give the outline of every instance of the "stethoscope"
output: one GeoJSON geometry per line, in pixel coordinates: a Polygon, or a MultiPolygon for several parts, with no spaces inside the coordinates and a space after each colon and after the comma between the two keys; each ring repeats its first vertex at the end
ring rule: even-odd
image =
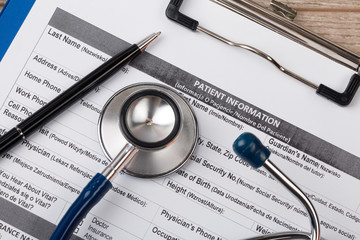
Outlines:
{"type": "MultiPolygon", "coordinates": [[[[198,126],[196,117],[188,102],[172,89],[163,85],[151,83],[142,83],[128,86],[114,94],[105,104],[99,118],[98,127],[98,133],[101,146],[106,156],[113,161],[100,173],[97,173],[86,186],[62,218],[50,239],[69,239],[77,226],[90,210],[112,187],[111,181],[119,170],[136,177],[147,178],[158,177],[173,173],[180,168],[189,160],[195,149],[198,136],[198,126]]],[[[234,142],[233,149],[243,160],[248,161],[252,167],[257,168],[263,165],[266,169],[283,183],[304,205],[310,214],[312,233],[298,232],[289,232],[272,234],[254,238],[250,238],[247,240],[264,239],[307,239],[316,240],[320,239],[319,223],[315,209],[303,192],[293,183],[268,159],[270,152],[255,136],[249,133],[244,133],[234,142]]]]}

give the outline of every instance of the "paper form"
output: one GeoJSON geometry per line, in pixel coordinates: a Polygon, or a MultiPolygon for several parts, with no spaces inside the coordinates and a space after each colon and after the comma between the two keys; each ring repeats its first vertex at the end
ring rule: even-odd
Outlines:
{"type": "MultiPolygon", "coordinates": [[[[354,122],[360,117],[352,112],[360,107],[355,100],[350,110],[341,108],[316,96],[310,95],[301,104],[288,96],[292,86],[283,90],[286,100],[279,102],[278,87],[268,82],[284,76],[267,69],[267,64],[247,55],[250,66],[253,60],[269,74],[263,86],[272,86],[270,93],[261,88],[254,91],[252,84],[243,79],[253,79],[253,71],[234,74],[230,66],[235,60],[242,61],[241,53],[234,54],[222,45],[183,29],[166,19],[164,13],[167,1],[146,3],[139,1],[110,3],[99,6],[90,2],[86,11],[80,7],[86,2],[71,3],[67,1],[48,3],[39,0],[36,4],[22,30],[0,66],[5,82],[1,97],[0,133],[4,133],[117,52],[160,28],[163,33],[149,49],[111,79],[82,99],[21,144],[0,158],[0,181],[1,191],[0,234],[6,239],[48,239],[58,222],[81,190],[96,172],[100,172],[109,162],[102,152],[97,135],[97,122],[102,106],[113,93],[129,84],[143,82],[156,82],[172,87],[185,97],[193,107],[199,122],[200,132],[197,149],[187,164],[175,174],[155,179],[138,179],[121,173],[113,182],[114,187],[80,224],[75,232],[75,239],[238,239],[279,231],[310,230],[307,214],[301,204],[263,169],[253,170],[232,152],[231,145],[238,135],[245,131],[254,132],[272,152],[271,159],[299,185],[312,201],[318,212],[321,224],[322,236],[327,239],[360,239],[360,182],[358,149],[354,148],[351,141],[345,142],[346,150],[341,147],[344,143],[334,137],[339,131],[334,124],[344,116],[354,116],[343,123],[344,132],[354,140],[358,139],[358,129],[354,122]],[[116,29],[117,23],[106,21],[109,16],[123,21],[141,6],[149,11],[141,13],[146,22],[138,20],[116,29]],[[328,115],[325,111],[313,117],[306,115],[321,106],[327,106],[334,116],[321,126],[319,119],[328,115]],[[33,28],[36,22],[36,36],[26,40],[20,37],[33,28]],[[115,10],[109,9],[110,4],[123,7],[122,16],[115,16],[115,10]],[[282,107],[257,106],[258,102],[280,103],[282,107]],[[96,6],[98,14],[104,13],[102,21],[92,16],[96,6]],[[214,49],[212,54],[204,55],[206,47],[214,49]],[[51,9],[50,13],[44,13],[40,19],[38,14],[46,9],[51,9]],[[20,58],[17,54],[20,46],[24,51],[20,58]],[[325,128],[329,130],[327,134],[320,134],[325,128]],[[226,54],[229,59],[220,61],[226,54]],[[299,127],[297,118],[303,121],[299,127]],[[312,121],[313,129],[307,121],[312,121]]],[[[294,84],[301,94],[308,92],[304,86],[294,84]]],[[[216,11],[212,4],[209,11],[216,11]]],[[[343,73],[348,71],[335,69],[343,73]]]]}

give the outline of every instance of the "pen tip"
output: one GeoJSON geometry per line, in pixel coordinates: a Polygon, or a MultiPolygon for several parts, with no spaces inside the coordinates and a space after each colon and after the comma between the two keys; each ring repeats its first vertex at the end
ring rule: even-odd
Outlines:
{"type": "Polygon", "coordinates": [[[152,42],[161,34],[160,30],[159,32],[155,33],[152,34],[147,37],[138,43],[137,44],[137,45],[141,51],[143,50],[152,42]]]}

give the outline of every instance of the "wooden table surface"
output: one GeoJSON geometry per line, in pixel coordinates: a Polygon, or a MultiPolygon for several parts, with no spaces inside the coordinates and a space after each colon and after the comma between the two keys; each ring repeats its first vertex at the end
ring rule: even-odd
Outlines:
{"type": "MultiPolygon", "coordinates": [[[[297,16],[294,22],[341,46],[346,48],[358,55],[360,55],[360,0],[280,0],[280,2],[286,4],[297,11],[297,16]]],[[[253,0],[256,2],[265,7],[269,8],[269,4],[270,0],[253,0]]],[[[0,10],[4,5],[7,0],[0,0],[0,10]]]]}

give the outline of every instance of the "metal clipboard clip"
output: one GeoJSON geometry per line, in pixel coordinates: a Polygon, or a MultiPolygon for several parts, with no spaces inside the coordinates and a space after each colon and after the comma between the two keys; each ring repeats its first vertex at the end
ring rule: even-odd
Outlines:
{"type": "Polygon", "coordinates": [[[194,31],[202,32],[214,38],[232,46],[239,47],[250,51],[268,60],[281,71],[286,74],[315,89],[316,93],[342,106],[349,105],[360,85],[360,57],[353,53],[331,42],[292,22],[296,15],[295,11],[285,5],[273,0],[271,4],[277,14],[268,10],[257,4],[249,0],[210,0],[237,13],[249,19],[310,49],[354,71],[355,71],[343,93],[338,92],[322,84],[318,85],[285,68],[269,55],[262,51],[251,46],[232,41],[209,30],[199,25],[199,22],[187,16],[180,12],[180,8],[183,0],[171,0],[166,10],[166,16],[170,19],[194,31]]]}

